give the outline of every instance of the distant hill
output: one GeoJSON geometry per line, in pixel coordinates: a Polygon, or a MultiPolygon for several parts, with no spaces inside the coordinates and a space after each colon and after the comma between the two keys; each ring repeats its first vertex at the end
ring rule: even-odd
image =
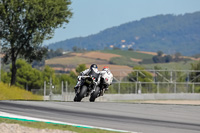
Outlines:
{"type": "MultiPolygon", "coordinates": [[[[96,64],[97,64],[100,71],[104,67],[102,66],[107,66],[111,69],[115,76],[122,76],[120,73],[119,69],[124,70],[131,72],[134,66],[141,66],[145,68],[146,69],[154,69],[155,66],[162,68],[164,71],[165,69],[172,70],[189,70],[191,67],[191,63],[193,63],[200,59],[197,59],[185,56],[184,58],[189,58],[192,60],[187,60],[183,61],[166,63],[159,63],[147,62],[147,64],[139,62],[149,59],[153,59],[151,58],[157,53],[138,51],[118,50],[102,50],[100,51],[91,51],[79,53],[75,52],[70,52],[61,56],[56,57],[45,60],[45,65],[49,65],[50,66],[57,72],[64,73],[62,72],[67,73],[71,71],[74,71],[76,67],[80,64],[85,64],[89,68],[91,64],[95,63],[96,64]]],[[[123,75],[124,76],[127,74],[123,75]]]]}
{"type": "Polygon", "coordinates": [[[159,15],[152,17],[144,18],[138,21],[135,21],[123,24],[119,26],[113,27],[102,31],[96,34],[85,37],[80,37],[69,39],[52,44],[49,45],[49,48],[54,49],[54,50],[60,48],[68,50],[76,46],[80,48],[84,48],[90,50],[101,50],[106,48],[115,47],[127,49],[132,47],[134,50],[138,50],[156,52],[160,50],[167,54],[173,54],[179,52],[184,55],[192,55],[200,53],[200,12],[196,12],[194,13],[189,13],[182,15],[159,15]]]}

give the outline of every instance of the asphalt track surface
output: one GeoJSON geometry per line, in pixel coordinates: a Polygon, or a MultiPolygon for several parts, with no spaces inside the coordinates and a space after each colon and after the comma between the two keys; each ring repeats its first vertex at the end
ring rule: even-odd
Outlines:
{"type": "Polygon", "coordinates": [[[136,132],[149,133],[200,133],[200,106],[184,105],[180,105],[146,104],[116,103],[96,102],[92,103],[88,102],[46,102],[24,101],[0,101],[0,111],[14,114],[34,117],[59,121],[94,126],[124,130],[136,132]]]}

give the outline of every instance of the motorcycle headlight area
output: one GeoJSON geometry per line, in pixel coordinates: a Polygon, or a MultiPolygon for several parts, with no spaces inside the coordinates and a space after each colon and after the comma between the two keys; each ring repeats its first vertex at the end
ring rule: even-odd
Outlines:
{"type": "Polygon", "coordinates": [[[87,84],[91,84],[92,83],[92,79],[88,79],[90,78],[86,79],[85,81],[87,84]]]}

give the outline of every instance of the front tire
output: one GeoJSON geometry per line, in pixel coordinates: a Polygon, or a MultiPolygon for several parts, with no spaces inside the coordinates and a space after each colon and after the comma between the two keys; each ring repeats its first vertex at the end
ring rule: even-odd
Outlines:
{"type": "Polygon", "coordinates": [[[94,102],[96,98],[100,95],[100,87],[98,85],[95,90],[91,95],[90,100],[89,98],[90,102],[94,102]]]}
{"type": "Polygon", "coordinates": [[[87,86],[83,85],[85,86],[82,86],[80,92],[77,94],[76,95],[74,99],[74,102],[80,102],[82,99],[82,97],[83,99],[87,92],[87,86]]]}

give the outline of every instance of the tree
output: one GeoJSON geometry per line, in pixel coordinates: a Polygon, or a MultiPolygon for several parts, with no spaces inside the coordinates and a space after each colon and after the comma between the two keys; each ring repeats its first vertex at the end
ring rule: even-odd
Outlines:
{"type": "Polygon", "coordinates": [[[77,79],[77,76],[75,72],[74,71],[70,71],[70,75],[69,73],[70,77],[72,77],[73,79],[77,79]]]}
{"type": "Polygon", "coordinates": [[[16,78],[16,85],[22,88],[25,88],[29,90],[30,91],[32,89],[40,89],[43,83],[42,77],[42,73],[39,70],[32,68],[33,67],[24,60],[20,59],[19,58],[16,62],[17,71],[16,78]]]}
{"type": "MultiPolygon", "coordinates": [[[[158,56],[153,56],[152,59],[154,63],[160,63],[160,57],[158,56]]],[[[161,56],[161,58],[162,58],[162,57],[161,56]]]]}
{"type": "Polygon", "coordinates": [[[129,49],[128,47],[128,51],[134,51],[134,50],[131,46],[129,49]]]}
{"type": "Polygon", "coordinates": [[[178,53],[175,53],[174,57],[175,55],[174,60],[176,62],[177,62],[182,60],[181,55],[181,53],[177,52],[178,53]]]}
{"type": "Polygon", "coordinates": [[[158,51],[156,56],[153,56],[152,59],[154,62],[155,63],[160,63],[164,62],[164,58],[161,56],[163,56],[163,52],[162,51],[158,51]]]}
{"type": "Polygon", "coordinates": [[[166,63],[168,63],[172,61],[173,60],[172,56],[168,55],[166,55],[164,56],[165,62],[166,63]]]}
{"type": "Polygon", "coordinates": [[[192,63],[191,66],[191,70],[195,70],[198,72],[192,72],[190,76],[190,81],[193,82],[200,82],[200,71],[199,73],[200,69],[200,62],[196,62],[198,63],[192,63]]]}
{"type": "Polygon", "coordinates": [[[76,79],[75,79],[70,76],[66,74],[62,74],[61,76],[60,74],[60,81],[66,82],[67,80],[68,84],[69,85],[75,85],[76,83],[76,79]]]}
{"type": "Polygon", "coordinates": [[[2,69],[1,70],[1,81],[5,83],[9,83],[11,79],[10,78],[10,73],[5,71],[2,69]]]}
{"type": "Polygon", "coordinates": [[[152,82],[153,77],[152,74],[147,71],[142,67],[138,66],[137,66],[133,68],[134,71],[129,74],[128,77],[129,81],[133,81],[132,82],[134,81],[147,82],[152,82]]]}
{"type": "Polygon", "coordinates": [[[16,61],[18,57],[22,57],[31,62],[34,60],[41,60],[44,55],[47,51],[47,49],[41,46],[43,41],[52,38],[55,29],[62,26],[64,24],[68,23],[72,15],[71,11],[68,6],[71,4],[71,0],[0,0],[0,39],[2,39],[3,45],[3,50],[6,55],[5,56],[4,61],[6,62],[10,60],[12,64],[12,68],[11,85],[14,85],[16,81],[16,71],[17,73],[16,61]]]}
{"type": "Polygon", "coordinates": [[[161,57],[163,54],[163,52],[162,51],[158,51],[157,54],[157,56],[161,57]]]}
{"type": "Polygon", "coordinates": [[[155,81],[158,82],[168,82],[169,80],[170,75],[169,71],[165,70],[167,71],[158,71],[163,69],[159,66],[154,66],[154,70],[156,70],[155,77],[155,81]]]}
{"type": "Polygon", "coordinates": [[[86,65],[85,64],[81,64],[76,67],[76,71],[78,74],[83,71],[87,69],[86,65]]]}
{"type": "Polygon", "coordinates": [[[54,58],[55,57],[64,55],[63,54],[63,50],[61,49],[57,49],[55,52],[54,50],[50,49],[47,54],[46,59],[54,58]]]}
{"type": "Polygon", "coordinates": [[[55,83],[56,75],[55,77],[55,72],[51,67],[47,66],[45,66],[43,73],[43,77],[44,81],[47,81],[45,82],[50,83],[50,78],[52,81],[52,83],[55,83]]]}
{"type": "Polygon", "coordinates": [[[75,52],[79,51],[79,48],[77,46],[73,46],[72,50],[75,52]]]}

